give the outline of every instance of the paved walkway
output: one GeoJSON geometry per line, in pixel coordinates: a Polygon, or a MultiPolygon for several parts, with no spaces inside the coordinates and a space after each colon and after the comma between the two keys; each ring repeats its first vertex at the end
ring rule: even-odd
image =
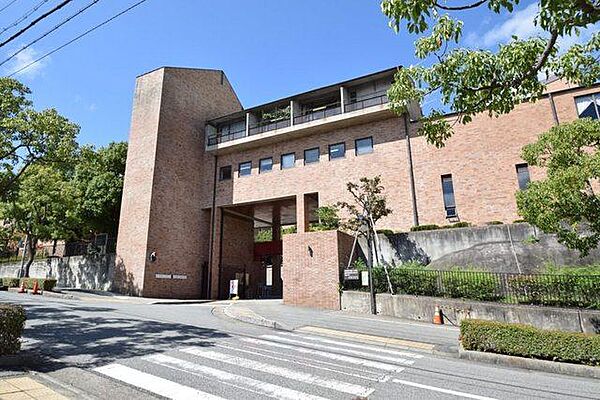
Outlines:
{"type": "Polygon", "coordinates": [[[449,325],[434,325],[430,323],[404,320],[396,318],[338,311],[325,310],[283,305],[281,300],[265,300],[255,301],[251,300],[243,301],[234,302],[230,307],[229,314],[239,314],[243,316],[240,320],[253,323],[248,318],[249,313],[254,313],[261,322],[256,323],[264,326],[264,319],[274,322],[278,328],[293,330],[302,330],[318,328],[341,332],[348,332],[363,335],[410,341],[433,345],[437,351],[444,353],[456,353],[458,349],[459,328],[449,325]]]}
{"type": "Polygon", "coordinates": [[[17,377],[0,379],[0,400],[29,400],[33,399],[48,400],[66,400],[68,399],[46,386],[27,376],[17,377]]]}

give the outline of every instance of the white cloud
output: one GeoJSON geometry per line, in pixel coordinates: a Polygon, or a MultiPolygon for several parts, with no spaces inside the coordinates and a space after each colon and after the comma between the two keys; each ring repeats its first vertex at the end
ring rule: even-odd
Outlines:
{"type": "MultiPolygon", "coordinates": [[[[6,69],[9,74],[18,71],[31,63],[39,57],[38,51],[31,47],[24,50],[15,56],[6,69]]],[[[36,63],[17,73],[17,77],[23,77],[32,79],[40,75],[45,67],[46,67],[50,59],[48,58],[36,63]]]]}
{"type": "Polygon", "coordinates": [[[97,105],[94,103],[93,103],[88,106],[88,111],[93,112],[95,112],[97,109],[97,105]]]}

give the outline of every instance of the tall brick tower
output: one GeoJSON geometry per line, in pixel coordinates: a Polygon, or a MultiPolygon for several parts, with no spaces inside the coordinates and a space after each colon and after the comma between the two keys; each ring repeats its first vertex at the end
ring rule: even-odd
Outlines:
{"type": "Polygon", "coordinates": [[[137,78],[134,99],[117,248],[117,259],[115,269],[115,289],[120,292],[148,297],[199,298],[204,284],[201,269],[208,259],[208,247],[210,232],[210,213],[201,208],[210,202],[213,187],[214,161],[212,156],[205,154],[204,124],[206,120],[241,110],[242,106],[223,72],[218,70],[193,69],[164,67],[145,74],[137,78]]]}

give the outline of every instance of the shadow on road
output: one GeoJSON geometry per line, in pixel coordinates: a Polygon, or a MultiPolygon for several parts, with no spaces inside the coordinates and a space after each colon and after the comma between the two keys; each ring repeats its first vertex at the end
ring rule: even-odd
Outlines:
{"type": "Polygon", "coordinates": [[[36,365],[29,365],[33,369],[46,372],[67,367],[92,367],[105,364],[116,360],[169,350],[186,345],[203,346],[212,346],[212,339],[229,336],[216,330],[180,324],[122,317],[111,308],[70,305],[25,303],[27,323],[24,333],[24,342],[21,352],[27,353],[36,365]]]}

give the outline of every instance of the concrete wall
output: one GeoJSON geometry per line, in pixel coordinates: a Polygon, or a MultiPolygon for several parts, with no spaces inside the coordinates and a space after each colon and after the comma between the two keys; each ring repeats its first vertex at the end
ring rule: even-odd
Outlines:
{"type": "MultiPolygon", "coordinates": [[[[432,321],[436,304],[441,307],[444,316],[448,319],[444,322],[458,325],[462,319],[471,318],[503,322],[528,324],[542,329],[555,329],[565,331],[592,333],[600,333],[600,311],[545,307],[521,305],[510,305],[487,302],[478,302],[453,299],[438,298],[404,295],[376,294],[377,314],[413,320],[426,321],[432,321]]],[[[343,291],[341,298],[341,310],[365,313],[370,313],[370,294],[363,292],[343,291]]]]}
{"type": "MultiPolygon", "coordinates": [[[[39,278],[44,278],[51,277],[57,279],[57,287],[110,290],[113,283],[115,263],[115,255],[113,254],[99,256],[86,256],[58,257],[35,261],[30,268],[30,277],[39,278]]],[[[20,262],[19,263],[9,264],[0,265],[0,277],[17,277],[21,266],[20,262]]]]}
{"type": "MultiPolygon", "coordinates": [[[[446,269],[456,266],[471,266],[484,268],[496,272],[526,273],[535,272],[546,262],[552,262],[558,265],[585,265],[593,263],[600,263],[600,249],[591,252],[587,257],[581,258],[578,252],[569,250],[558,242],[555,236],[542,233],[530,225],[522,223],[518,224],[495,225],[467,228],[461,228],[390,234],[379,234],[383,259],[394,266],[404,262],[414,260],[438,269],[446,269]],[[538,238],[538,242],[532,242],[531,238],[538,238]]],[[[361,247],[366,252],[366,244],[362,240],[361,247]]]]}

